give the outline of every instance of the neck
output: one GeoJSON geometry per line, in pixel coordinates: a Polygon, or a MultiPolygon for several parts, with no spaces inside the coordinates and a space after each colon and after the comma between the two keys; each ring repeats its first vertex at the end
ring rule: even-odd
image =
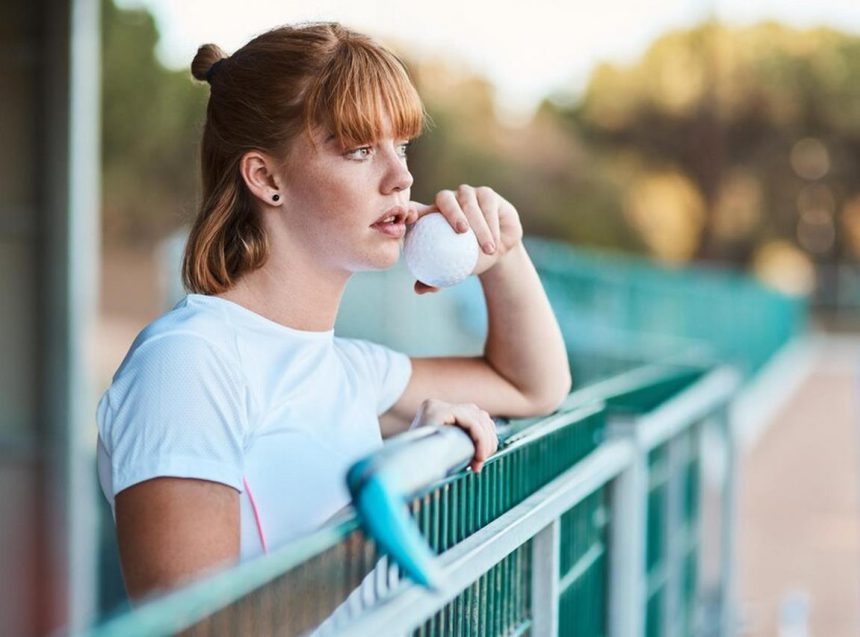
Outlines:
{"type": "Polygon", "coordinates": [[[218,296],[236,303],[270,320],[291,328],[306,331],[327,331],[333,329],[340,301],[350,273],[327,270],[308,259],[300,252],[293,252],[289,257],[283,256],[286,252],[273,250],[263,267],[243,275],[233,287],[218,296]]]}

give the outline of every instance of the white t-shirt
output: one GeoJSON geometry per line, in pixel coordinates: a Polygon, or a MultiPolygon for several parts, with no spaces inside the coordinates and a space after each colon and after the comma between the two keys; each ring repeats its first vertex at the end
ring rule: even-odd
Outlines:
{"type": "Polygon", "coordinates": [[[139,334],[97,407],[99,436],[98,469],[102,489],[113,509],[115,494],[139,482],[161,476],[205,479],[229,485],[241,493],[241,560],[263,553],[263,537],[268,550],[317,528],[350,501],[344,478],[351,463],[382,445],[378,416],[389,409],[404,391],[412,371],[408,356],[368,341],[335,337],[333,331],[309,332],[287,328],[225,299],[192,293],[139,334]],[[255,517],[259,517],[262,538],[255,517]]]}

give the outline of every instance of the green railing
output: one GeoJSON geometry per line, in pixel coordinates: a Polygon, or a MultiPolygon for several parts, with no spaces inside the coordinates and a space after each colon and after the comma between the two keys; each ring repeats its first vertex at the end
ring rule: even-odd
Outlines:
{"type": "Polygon", "coordinates": [[[607,488],[603,487],[597,490],[580,503],[563,514],[560,519],[559,546],[559,630],[558,635],[587,635],[594,636],[606,634],[607,616],[608,544],[609,501],[607,488]]]}
{"type": "Polygon", "coordinates": [[[646,540],[646,577],[647,585],[646,636],[664,635],[666,624],[676,625],[680,630],[671,634],[692,635],[696,596],[696,579],[699,541],[698,524],[699,483],[698,476],[698,428],[692,428],[675,441],[682,456],[673,463],[669,457],[669,450],[666,445],[657,448],[649,454],[648,506],[646,540]],[[679,553],[678,568],[683,570],[675,575],[681,588],[672,618],[667,616],[667,584],[670,579],[668,552],[673,549],[679,553]],[[674,463],[682,494],[673,501],[671,493],[674,463]],[[672,516],[671,508],[683,504],[683,516],[672,516]]]}
{"type": "Polygon", "coordinates": [[[687,627],[696,598],[694,585],[675,581],[686,573],[672,571],[677,561],[664,551],[643,551],[626,551],[618,538],[645,534],[646,516],[650,546],[664,546],[677,525],[688,530],[683,561],[696,560],[695,523],[683,517],[676,522],[671,511],[689,509],[698,485],[691,435],[702,419],[722,412],[738,381],[726,370],[645,369],[571,395],[563,411],[546,419],[515,421],[504,429],[501,450],[487,462],[482,473],[460,472],[417,492],[409,505],[421,531],[444,566],[448,583],[437,593],[415,586],[364,536],[354,516],[329,525],[300,542],[139,607],[96,628],[93,635],[162,635],[189,630],[191,634],[361,634],[468,635],[555,634],[572,635],[635,634],[612,624],[612,616],[647,617],[649,628],[677,606],[684,608],[687,627]],[[688,451],[672,480],[658,461],[649,472],[651,484],[635,479],[636,468],[677,443],[688,451]],[[637,573],[643,591],[648,580],[649,601],[637,604],[629,592],[628,572],[637,573]],[[629,502],[638,498],[647,510],[631,527],[629,502]],[[629,431],[651,432],[649,440],[634,442],[629,431]],[[657,418],[625,432],[620,430],[641,418],[657,418]]]}
{"type": "Polygon", "coordinates": [[[575,248],[563,243],[529,238],[527,242],[529,252],[539,272],[570,349],[572,368],[588,381],[662,359],[678,357],[731,364],[747,375],[754,373],[783,345],[805,330],[808,305],[806,298],[787,296],[764,286],[746,275],[702,268],[668,269],[639,258],[575,248]]]}
{"type": "MultiPolygon", "coordinates": [[[[556,478],[595,449],[605,425],[605,413],[592,407],[578,410],[567,415],[537,423],[523,422],[512,426],[498,452],[488,460],[480,475],[469,472],[460,473],[432,487],[430,491],[413,500],[411,507],[419,528],[437,555],[444,552],[494,521],[556,478]]],[[[519,587],[532,565],[524,547],[512,565],[499,564],[441,609],[417,631],[416,635],[465,634],[490,634],[499,635],[526,630],[530,624],[529,597],[519,587]],[[511,617],[505,618],[509,609],[519,609],[511,617]]]]}

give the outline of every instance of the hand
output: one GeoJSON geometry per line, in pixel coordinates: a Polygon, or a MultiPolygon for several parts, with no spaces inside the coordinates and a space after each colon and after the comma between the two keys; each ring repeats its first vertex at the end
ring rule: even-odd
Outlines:
{"type": "Polygon", "coordinates": [[[451,404],[437,399],[429,399],[422,402],[411,425],[410,429],[422,426],[435,425],[452,425],[463,429],[471,438],[475,447],[475,454],[470,465],[473,471],[480,472],[485,460],[498,449],[498,440],[495,425],[488,412],[484,411],[474,404],[451,404]]]}
{"type": "MultiPolygon", "coordinates": [[[[480,274],[491,268],[510,250],[521,243],[524,234],[516,208],[489,187],[474,187],[464,184],[455,191],[443,190],[438,192],[432,205],[423,204],[414,201],[409,204],[416,214],[415,220],[431,212],[440,212],[457,232],[465,232],[471,227],[475,234],[481,247],[477,263],[472,274],[480,274]]],[[[416,281],[415,286],[416,293],[437,292],[438,288],[416,281]]]]}

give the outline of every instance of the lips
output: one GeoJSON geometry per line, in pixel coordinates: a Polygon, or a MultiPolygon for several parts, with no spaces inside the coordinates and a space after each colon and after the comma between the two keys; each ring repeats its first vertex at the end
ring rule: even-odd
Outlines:
{"type": "Polygon", "coordinates": [[[374,223],[371,227],[376,230],[387,236],[397,238],[402,238],[405,234],[406,230],[406,226],[405,222],[395,223],[388,222],[374,223]]]}
{"type": "Polygon", "coordinates": [[[384,223],[396,223],[394,224],[404,223],[408,215],[408,209],[402,205],[396,205],[389,209],[372,224],[370,225],[375,226],[384,223]]]}
{"type": "Polygon", "coordinates": [[[406,206],[398,205],[391,208],[385,213],[375,222],[370,226],[374,229],[390,237],[397,238],[401,238],[405,235],[406,227],[406,222],[408,215],[408,211],[406,206]]]}

